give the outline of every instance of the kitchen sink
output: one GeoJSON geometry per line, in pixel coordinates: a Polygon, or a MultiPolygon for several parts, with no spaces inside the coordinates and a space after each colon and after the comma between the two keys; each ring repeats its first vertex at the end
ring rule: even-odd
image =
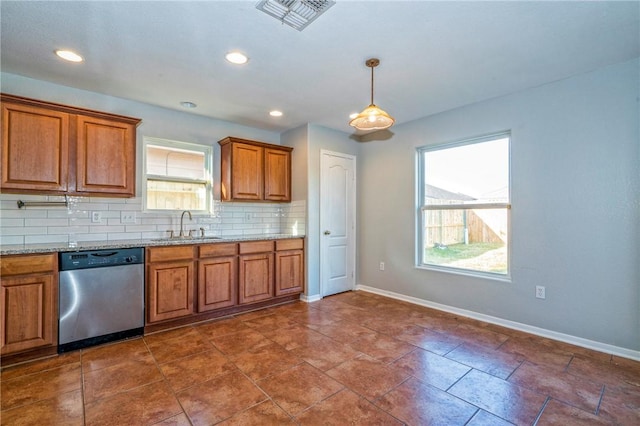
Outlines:
{"type": "Polygon", "coordinates": [[[224,238],[220,237],[210,236],[203,237],[168,237],[151,239],[151,241],[165,242],[176,242],[180,241],[189,242],[197,242],[217,240],[221,240],[224,238]]]}

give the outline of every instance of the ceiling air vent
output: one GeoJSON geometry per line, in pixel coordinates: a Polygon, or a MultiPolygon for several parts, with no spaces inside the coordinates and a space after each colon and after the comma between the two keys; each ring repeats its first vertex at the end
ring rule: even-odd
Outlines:
{"type": "Polygon", "coordinates": [[[335,4],[335,1],[329,0],[261,0],[256,6],[256,8],[276,18],[282,22],[302,32],[302,30],[327,10],[335,4]]]}

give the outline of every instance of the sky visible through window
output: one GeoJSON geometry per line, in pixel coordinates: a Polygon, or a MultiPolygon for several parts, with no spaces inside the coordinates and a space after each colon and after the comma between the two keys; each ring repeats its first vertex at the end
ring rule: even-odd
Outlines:
{"type": "Polygon", "coordinates": [[[425,180],[431,185],[452,192],[468,195],[479,200],[508,201],[509,169],[508,146],[509,138],[505,137],[500,139],[484,142],[425,152],[425,180]]]}

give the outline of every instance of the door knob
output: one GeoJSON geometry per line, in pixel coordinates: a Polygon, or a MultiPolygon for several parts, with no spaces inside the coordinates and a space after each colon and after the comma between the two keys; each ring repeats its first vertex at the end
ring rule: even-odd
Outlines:
{"type": "Polygon", "coordinates": [[[324,233],[324,235],[329,235],[332,233],[328,230],[325,230],[324,233]]]}

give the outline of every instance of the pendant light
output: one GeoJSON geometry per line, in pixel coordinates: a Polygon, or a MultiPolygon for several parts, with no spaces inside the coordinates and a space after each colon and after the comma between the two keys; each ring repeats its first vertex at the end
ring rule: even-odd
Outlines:
{"type": "Polygon", "coordinates": [[[367,131],[387,129],[393,125],[395,121],[389,114],[375,105],[373,100],[374,88],[374,67],[378,66],[380,62],[376,57],[366,60],[365,65],[371,68],[371,104],[367,107],[348,123],[359,130],[367,131]]]}

